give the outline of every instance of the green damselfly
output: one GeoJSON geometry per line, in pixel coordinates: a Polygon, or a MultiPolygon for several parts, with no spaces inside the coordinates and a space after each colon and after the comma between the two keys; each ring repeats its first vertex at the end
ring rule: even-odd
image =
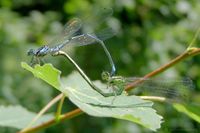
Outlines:
{"type": "Polygon", "coordinates": [[[157,78],[137,78],[139,77],[126,78],[122,76],[110,76],[112,75],[108,72],[102,72],[102,78],[105,82],[106,81],[108,87],[106,87],[113,90],[111,90],[117,97],[117,95],[121,95],[124,90],[125,92],[125,88],[128,84],[133,83],[135,88],[128,94],[133,95],[141,95],[139,94],[146,95],[150,95],[162,97],[166,98],[171,101],[178,101],[176,102],[188,101],[191,93],[194,89],[194,85],[191,79],[189,78],[185,78],[182,80],[167,79],[157,78]]]}

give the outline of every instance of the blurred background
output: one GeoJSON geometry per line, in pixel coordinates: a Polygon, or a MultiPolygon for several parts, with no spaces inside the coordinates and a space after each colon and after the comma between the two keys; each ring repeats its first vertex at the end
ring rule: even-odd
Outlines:
{"type": "MultiPolygon", "coordinates": [[[[54,97],[60,93],[39,79],[34,78],[30,72],[23,70],[20,64],[23,61],[30,63],[31,58],[26,56],[29,48],[37,48],[49,42],[62,31],[63,25],[69,20],[74,17],[86,18],[93,15],[102,8],[109,7],[113,9],[113,15],[109,18],[105,20],[106,27],[110,27],[116,32],[115,36],[105,41],[107,47],[110,52],[117,67],[117,74],[129,77],[138,76],[142,76],[154,70],[184,52],[193,38],[200,25],[200,1],[196,0],[178,0],[180,1],[173,0],[169,1],[161,0],[157,1],[151,0],[58,0],[0,0],[0,105],[21,105],[32,111],[37,112],[44,106],[54,97]]],[[[147,133],[151,131],[136,124],[126,121],[118,120],[110,118],[96,118],[84,114],[44,130],[40,133],[48,132],[49,133],[57,132],[64,133],[93,133],[109,133],[113,132],[120,133],[147,133]]],[[[73,47],[69,49],[69,53],[87,74],[92,80],[100,79],[100,75],[103,70],[110,70],[110,66],[102,48],[97,45],[90,45],[85,47],[73,47]]],[[[196,132],[200,131],[200,125],[189,117],[176,111],[171,105],[163,103],[155,105],[159,114],[164,117],[164,122],[158,132],[162,133],[181,132],[196,132]]],[[[172,77],[176,78],[189,77],[194,81],[195,86],[195,91],[200,91],[200,73],[199,69],[200,57],[197,55],[181,62],[158,76],[163,77],[172,77]]],[[[49,56],[45,61],[52,64],[62,71],[62,76],[66,76],[74,70],[73,66],[62,58],[49,56]]],[[[76,108],[72,103],[66,100],[63,112],[67,112],[76,108]]],[[[0,132],[15,132],[15,129],[0,127],[0,132]]],[[[199,48],[199,37],[194,45],[199,48]]],[[[56,105],[48,111],[52,112],[56,110],[56,105]]],[[[98,25],[98,21],[93,20],[94,25],[98,25]]],[[[198,93],[193,97],[198,99],[198,93]]]]}

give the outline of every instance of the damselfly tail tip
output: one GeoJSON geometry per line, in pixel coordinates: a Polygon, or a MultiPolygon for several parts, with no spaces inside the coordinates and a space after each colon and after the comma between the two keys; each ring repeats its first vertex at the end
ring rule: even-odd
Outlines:
{"type": "Polygon", "coordinates": [[[110,74],[111,78],[113,75],[114,77],[116,73],[116,69],[115,66],[112,66],[112,69],[110,74]]]}

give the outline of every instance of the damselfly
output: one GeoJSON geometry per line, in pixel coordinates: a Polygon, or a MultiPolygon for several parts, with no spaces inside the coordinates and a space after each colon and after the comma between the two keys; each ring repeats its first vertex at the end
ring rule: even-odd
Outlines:
{"type": "MultiPolygon", "coordinates": [[[[40,56],[41,57],[42,57],[48,54],[52,55],[61,50],[64,52],[68,45],[69,46],[82,46],[86,45],[93,44],[96,42],[100,44],[103,48],[109,60],[111,67],[111,74],[114,75],[116,70],[115,65],[110,54],[105,45],[103,41],[106,39],[111,37],[114,33],[111,28],[108,28],[104,30],[101,32],[95,34],[93,33],[86,33],[79,35],[72,36],[78,31],[79,31],[83,24],[83,23],[80,19],[76,18],[71,20],[64,26],[63,32],[55,39],[57,41],[53,41],[47,45],[45,45],[37,49],[30,49],[27,54],[30,56],[32,56],[32,61],[30,62],[34,62],[34,60],[38,60],[40,56]]],[[[101,12],[101,16],[100,20],[102,23],[103,19],[101,18],[108,18],[112,13],[112,9],[108,8],[104,8],[101,12]]],[[[99,23],[101,22],[96,22],[99,23]]]]}
{"type": "Polygon", "coordinates": [[[115,94],[116,96],[122,94],[122,93],[125,89],[126,85],[131,84],[129,83],[134,83],[134,85],[133,94],[136,95],[141,93],[149,95],[165,97],[168,100],[176,101],[177,102],[188,101],[190,95],[192,91],[193,93],[194,86],[192,80],[188,78],[186,78],[182,80],[160,79],[152,78],[141,78],[135,77],[131,78],[127,78],[120,76],[111,76],[109,72],[103,72],[102,75],[102,79],[106,82],[109,89],[110,87],[115,94]]]}

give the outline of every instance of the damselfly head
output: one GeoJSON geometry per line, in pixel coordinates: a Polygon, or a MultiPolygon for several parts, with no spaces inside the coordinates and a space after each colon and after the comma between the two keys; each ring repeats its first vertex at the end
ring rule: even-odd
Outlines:
{"type": "Polygon", "coordinates": [[[28,56],[35,55],[35,50],[33,49],[29,49],[27,53],[28,56]]]}
{"type": "Polygon", "coordinates": [[[101,75],[102,76],[102,80],[107,81],[108,81],[111,76],[109,72],[103,71],[101,75]]]}

